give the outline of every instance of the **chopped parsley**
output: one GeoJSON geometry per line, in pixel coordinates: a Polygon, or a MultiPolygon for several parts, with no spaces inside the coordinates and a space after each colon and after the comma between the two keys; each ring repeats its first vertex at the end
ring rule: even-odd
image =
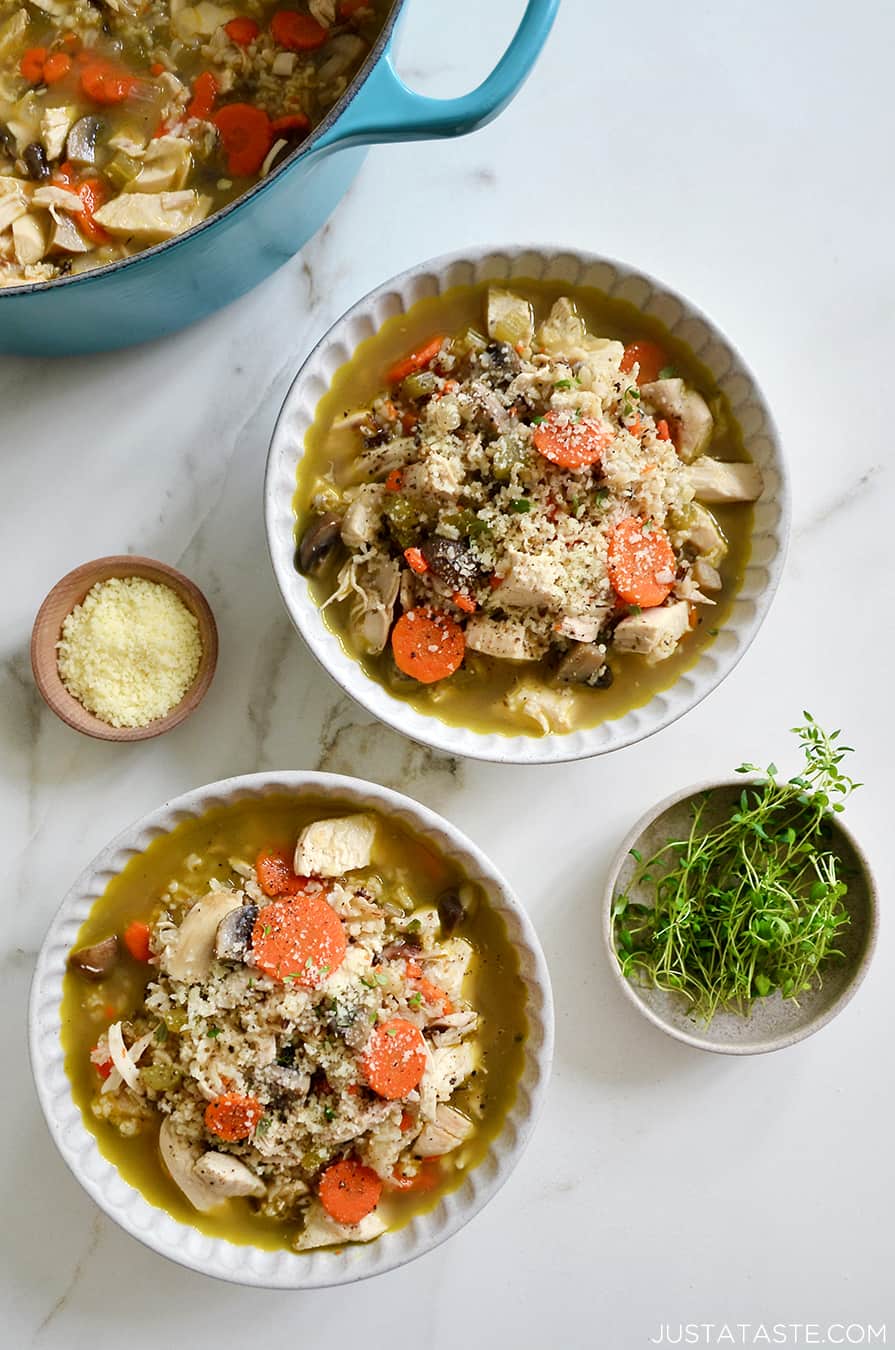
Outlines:
{"type": "Polygon", "coordinates": [[[327,1122],[332,1122],[335,1118],[335,1110],[330,1106],[328,1105],[324,1107],[323,1113],[327,1122]]]}
{"type": "Polygon", "coordinates": [[[659,379],[667,379],[676,377],[677,372],[673,365],[668,365],[660,369],[659,374],[659,379]]]}
{"type": "Polygon", "coordinates": [[[220,1034],[220,1028],[216,1026],[212,1026],[208,1028],[206,1033],[208,1038],[217,1038],[220,1034]]]}
{"type": "Polygon", "coordinates": [[[509,506],[511,511],[518,514],[524,514],[530,512],[532,504],[528,499],[515,499],[510,501],[509,506]]]}
{"type": "Polygon", "coordinates": [[[422,1001],[422,996],[420,992],[415,992],[408,1000],[408,1005],[415,1007],[420,1005],[422,1001]]]}

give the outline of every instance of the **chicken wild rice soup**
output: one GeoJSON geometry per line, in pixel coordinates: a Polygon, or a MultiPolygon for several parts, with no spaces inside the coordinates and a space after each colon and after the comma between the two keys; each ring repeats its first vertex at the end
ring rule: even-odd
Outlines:
{"type": "Polygon", "coordinates": [[[246,191],[301,143],[345,92],[383,26],[391,0],[288,0],[285,6],[266,0],[33,0],[0,0],[0,286],[46,281],[122,259],[184,232],[246,191]]]}
{"type": "Polygon", "coordinates": [[[103,1152],[149,1200],[213,1236],[264,1247],[313,1248],[368,1241],[432,1205],[484,1157],[511,1106],[522,1067],[526,1030],[524,986],[502,920],[458,867],[393,820],[377,813],[281,797],[220,807],[156,840],[112,881],[86,922],[70,957],[62,1007],[66,1065],[85,1121],[103,1152]]]}
{"type": "Polygon", "coordinates": [[[391,693],[450,722],[508,734],[563,733],[623,714],[673,682],[722,625],[747,563],[753,504],[763,490],[760,470],[746,458],[739,428],[711,376],[682,344],[632,307],[583,288],[520,280],[507,286],[461,287],[387,322],[338,374],[319,408],[298,470],[296,562],[346,649],[391,693]]]}

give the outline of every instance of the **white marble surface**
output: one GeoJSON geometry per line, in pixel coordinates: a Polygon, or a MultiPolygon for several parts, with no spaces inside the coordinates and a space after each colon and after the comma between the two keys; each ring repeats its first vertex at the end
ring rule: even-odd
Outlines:
{"type": "MultiPolygon", "coordinates": [[[[892,475],[890,373],[894,344],[890,69],[895,13],[877,0],[689,3],[649,0],[615,11],[592,0],[566,0],[547,54],[518,101],[492,128],[455,144],[378,148],[329,225],[289,267],[235,307],[176,338],[113,358],[0,363],[3,605],[0,635],[0,825],[11,870],[4,897],[0,1031],[4,1052],[0,1344],[49,1350],[326,1344],[400,1345],[641,1348],[667,1323],[859,1323],[895,1321],[889,1230],[893,1190],[892,939],[885,921],[875,966],[857,1001],[821,1035],[779,1056],[730,1063],[677,1046],[640,1020],[611,987],[599,948],[597,899],[606,862],[628,825],[651,801],[693,779],[724,773],[744,757],[793,763],[786,732],[804,707],[848,732],[863,788],[849,814],[878,869],[884,907],[891,893],[892,475]],[[350,707],[306,655],[283,613],[267,564],[260,513],[261,477],[270,428],[292,372],[319,332],[363,291],[426,253],[523,237],[585,246],[636,263],[685,291],[733,335],[765,384],[794,469],[795,534],[784,582],[766,627],[737,671],[700,709],[650,741],[602,760],[538,770],[456,763],[428,755],[350,707]],[[170,1265],[118,1231],[95,1210],[53,1151],[31,1088],[25,1045],[25,1002],[34,955],[58,899],[82,866],[120,826],[177,791],[230,773],[301,765],[360,773],[403,788],[455,820],[489,850],[528,904],[547,951],[557,996],[558,1046],[550,1101],[536,1139],[509,1185],[469,1229],[416,1265],[365,1286],[294,1297],[220,1286],[170,1265]],[[26,640],[43,593],[71,566],[100,554],[130,549],[181,565],[208,592],[221,626],[220,672],[200,714],[170,737],[133,748],[95,744],[67,730],[42,708],[31,683],[26,640]]],[[[458,92],[484,71],[521,8],[520,0],[413,0],[401,61],[408,79],[430,93],[458,92]]]]}

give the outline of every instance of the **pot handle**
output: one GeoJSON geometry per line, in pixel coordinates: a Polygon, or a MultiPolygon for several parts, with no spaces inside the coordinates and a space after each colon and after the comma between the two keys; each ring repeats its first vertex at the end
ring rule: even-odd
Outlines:
{"type": "Polygon", "coordinates": [[[528,0],[527,7],[511,43],[496,67],[480,86],[468,94],[452,99],[436,99],[417,94],[406,85],[395,70],[390,49],[386,50],[354,99],[334,124],[311,149],[311,154],[356,145],[459,136],[476,130],[497,117],[515,95],[530,72],[546,41],[559,7],[559,0],[528,0]]]}

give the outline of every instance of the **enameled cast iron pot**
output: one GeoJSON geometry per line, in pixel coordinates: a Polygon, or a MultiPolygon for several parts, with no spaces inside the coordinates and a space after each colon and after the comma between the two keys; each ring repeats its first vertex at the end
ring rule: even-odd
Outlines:
{"type": "Polygon", "coordinates": [[[155,338],[184,327],[249,290],[295,254],[329,216],[359,170],[367,146],[375,143],[458,136],[476,130],[498,115],[518,91],[540,53],[558,9],[559,0],[530,0],[513,40],[496,68],[476,90],[460,98],[441,100],[414,94],[397,75],[391,58],[395,31],[408,0],[397,0],[377,42],[350,88],[305,143],[248,193],[181,236],[127,259],[67,279],[0,290],[0,353],[55,355],[112,349],[155,338]]]}

